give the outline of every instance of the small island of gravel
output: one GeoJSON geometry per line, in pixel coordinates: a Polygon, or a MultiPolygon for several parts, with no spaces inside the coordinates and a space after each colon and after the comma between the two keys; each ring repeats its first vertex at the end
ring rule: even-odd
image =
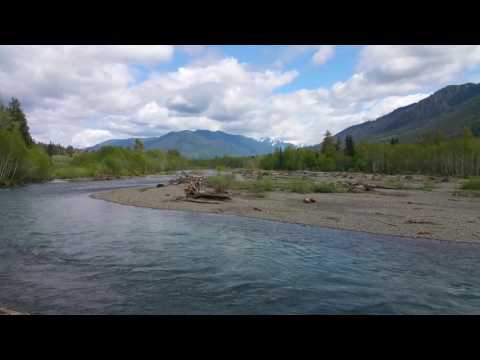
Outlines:
{"type": "Polygon", "coordinates": [[[92,197],[120,204],[159,209],[214,213],[266,219],[315,226],[350,230],[415,238],[424,238],[468,242],[480,242],[480,198],[477,194],[459,191],[462,179],[434,177],[421,175],[379,175],[358,173],[294,172],[263,172],[259,174],[251,171],[239,170],[233,172],[234,182],[225,186],[232,200],[222,201],[192,201],[185,198],[184,185],[167,184],[157,187],[121,189],[93,194],[92,197]]]}

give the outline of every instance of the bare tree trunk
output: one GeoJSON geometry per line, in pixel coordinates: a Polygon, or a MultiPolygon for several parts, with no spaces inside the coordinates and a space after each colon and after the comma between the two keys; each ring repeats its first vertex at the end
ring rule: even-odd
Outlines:
{"type": "Polygon", "coordinates": [[[16,161],[12,176],[11,178],[14,179],[18,165],[18,161],[16,161]]]}
{"type": "Polygon", "coordinates": [[[8,168],[8,163],[9,161],[8,156],[7,158],[4,162],[1,168],[0,169],[0,178],[6,177],[7,170],[8,168]]]}

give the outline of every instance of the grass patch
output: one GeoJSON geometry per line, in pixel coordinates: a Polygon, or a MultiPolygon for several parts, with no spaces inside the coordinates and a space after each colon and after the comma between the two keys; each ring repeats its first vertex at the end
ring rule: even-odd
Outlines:
{"type": "Polygon", "coordinates": [[[331,193],[346,192],[345,188],[341,185],[333,183],[317,183],[311,180],[301,180],[297,179],[287,180],[273,180],[269,177],[262,177],[261,179],[251,180],[235,180],[232,175],[222,176],[214,176],[208,177],[207,182],[208,186],[214,188],[215,191],[226,191],[226,189],[247,191],[256,195],[256,197],[265,197],[265,192],[276,191],[292,192],[304,194],[311,193],[331,193]]]}
{"type": "Polygon", "coordinates": [[[480,191],[480,177],[470,177],[467,181],[462,184],[461,189],[466,190],[471,190],[480,191]]]}
{"type": "Polygon", "coordinates": [[[291,192],[303,194],[310,193],[314,192],[314,184],[312,181],[304,180],[294,180],[290,182],[286,182],[284,185],[284,190],[291,191],[291,192]]]}
{"type": "Polygon", "coordinates": [[[255,193],[262,193],[274,190],[274,182],[269,178],[265,177],[265,178],[254,180],[234,181],[233,188],[237,190],[244,190],[255,193]]]}
{"type": "Polygon", "coordinates": [[[316,183],[314,186],[313,191],[316,193],[332,193],[345,192],[346,190],[343,186],[333,183],[316,183]]]}
{"type": "Polygon", "coordinates": [[[419,189],[421,190],[426,191],[433,191],[434,187],[435,189],[435,185],[434,181],[426,181],[428,182],[424,182],[423,186],[419,189]]]}
{"type": "Polygon", "coordinates": [[[398,179],[388,179],[385,181],[385,185],[389,186],[396,189],[401,190],[410,189],[404,182],[398,179]]]}
{"type": "Polygon", "coordinates": [[[318,183],[311,180],[284,180],[278,182],[279,190],[283,191],[287,191],[304,194],[309,193],[332,193],[345,192],[345,188],[341,185],[334,183],[318,183]]]}
{"type": "Polygon", "coordinates": [[[217,192],[224,192],[228,189],[232,188],[232,184],[235,182],[234,177],[233,175],[218,175],[216,176],[211,176],[207,178],[207,186],[211,187],[217,192]]]}

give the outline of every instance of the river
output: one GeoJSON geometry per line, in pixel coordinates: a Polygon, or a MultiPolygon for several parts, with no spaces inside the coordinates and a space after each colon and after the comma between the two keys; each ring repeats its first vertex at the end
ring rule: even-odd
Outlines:
{"type": "Polygon", "coordinates": [[[206,214],[159,210],[125,206],[90,198],[91,193],[112,188],[149,185],[167,181],[169,176],[98,182],[63,182],[31,185],[10,189],[0,189],[0,306],[36,314],[465,314],[480,314],[480,245],[408,239],[304,226],[215,214],[206,214]]]}

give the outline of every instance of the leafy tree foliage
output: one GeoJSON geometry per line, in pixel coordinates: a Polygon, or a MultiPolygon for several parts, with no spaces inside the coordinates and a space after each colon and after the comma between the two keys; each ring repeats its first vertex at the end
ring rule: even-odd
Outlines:
{"type": "Polygon", "coordinates": [[[181,156],[176,152],[158,150],[140,151],[126,148],[110,146],[106,146],[96,151],[90,152],[83,152],[74,156],[72,160],[66,163],[59,164],[55,170],[55,176],[59,178],[71,178],[92,177],[97,178],[127,176],[138,176],[159,173],[164,171],[184,169],[191,166],[191,162],[181,156]]]}
{"type": "Polygon", "coordinates": [[[0,186],[7,186],[32,181],[41,181],[51,177],[52,169],[52,163],[48,156],[42,147],[35,144],[29,133],[27,122],[19,101],[13,98],[8,107],[0,106],[0,186]]]}

